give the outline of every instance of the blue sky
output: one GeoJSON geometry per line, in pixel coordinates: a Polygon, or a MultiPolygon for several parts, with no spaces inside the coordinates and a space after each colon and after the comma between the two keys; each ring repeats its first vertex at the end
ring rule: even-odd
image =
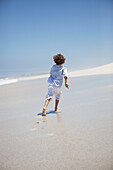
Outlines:
{"type": "Polygon", "coordinates": [[[53,63],[52,56],[58,53],[64,54],[66,58],[66,66],[70,69],[85,68],[109,63],[113,61],[113,1],[111,0],[57,0],[1,0],[0,3],[0,55],[0,69],[1,73],[9,71],[15,72],[17,71],[26,72],[24,71],[37,72],[48,72],[50,68],[53,63]]]}

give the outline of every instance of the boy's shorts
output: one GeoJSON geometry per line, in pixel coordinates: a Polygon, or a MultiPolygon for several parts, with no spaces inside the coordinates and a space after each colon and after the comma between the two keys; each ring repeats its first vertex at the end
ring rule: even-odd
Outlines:
{"type": "Polygon", "coordinates": [[[62,94],[61,88],[60,88],[49,86],[48,89],[48,94],[46,96],[46,100],[52,98],[53,96],[54,95],[55,95],[55,99],[58,100],[60,99],[61,92],[62,94]]]}

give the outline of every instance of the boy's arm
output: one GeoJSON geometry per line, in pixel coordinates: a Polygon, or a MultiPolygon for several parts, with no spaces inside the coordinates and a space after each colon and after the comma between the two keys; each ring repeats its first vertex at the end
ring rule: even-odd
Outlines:
{"type": "Polygon", "coordinates": [[[69,86],[67,82],[67,78],[68,79],[65,75],[64,80],[65,78],[65,85],[68,89],[69,87],[69,86]]]}

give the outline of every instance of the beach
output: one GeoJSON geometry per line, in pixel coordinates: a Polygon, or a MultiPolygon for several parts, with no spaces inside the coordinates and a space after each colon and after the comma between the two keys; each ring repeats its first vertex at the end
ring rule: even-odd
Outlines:
{"type": "Polygon", "coordinates": [[[1,0],[0,3],[0,75],[0,170],[113,170],[113,0],[71,0],[66,1],[44,0],[45,1],[37,0],[32,1],[26,0],[1,0]],[[56,101],[56,109],[55,106],[55,95],[50,102],[45,114],[45,110],[49,100],[45,104],[45,99],[52,95],[52,93],[56,93],[56,99],[61,95],[60,101],[56,101]],[[59,89],[53,88],[48,88],[48,82],[50,87],[58,86],[62,85],[60,94],[59,89]],[[58,111],[57,104],[59,104],[60,112],[54,112],[58,111]]]}
{"type": "Polygon", "coordinates": [[[46,117],[41,116],[42,109],[44,104],[45,96],[47,92],[47,76],[37,79],[35,78],[28,81],[21,80],[16,83],[8,84],[0,86],[0,157],[0,170],[64,170],[113,170],[113,74],[108,73],[106,74],[97,74],[82,76],[78,76],[71,73],[70,75],[75,75],[69,77],[69,82],[70,88],[66,89],[63,84],[62,90],[62,94],[60,103],[61,113],[54,113],[54,97],[53,99],[48,107],[46,117]]]}

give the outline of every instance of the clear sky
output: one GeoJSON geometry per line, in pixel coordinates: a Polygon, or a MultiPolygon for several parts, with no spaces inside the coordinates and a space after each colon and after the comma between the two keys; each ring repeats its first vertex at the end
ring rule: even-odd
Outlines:
{"type": "Polygon", "coordinates": [[[0,0],[0,68],[1,74],[5,71],[11,71],[15,72],[18,71],[43,72],[48,72],[50,68],[53,63],[52,56],[58,53],[64,54],[66,58],[66,65],[70,70],[80,68],[84,68],[101,65],[109,63],[113,61],[113,0],[0,0]]]}

